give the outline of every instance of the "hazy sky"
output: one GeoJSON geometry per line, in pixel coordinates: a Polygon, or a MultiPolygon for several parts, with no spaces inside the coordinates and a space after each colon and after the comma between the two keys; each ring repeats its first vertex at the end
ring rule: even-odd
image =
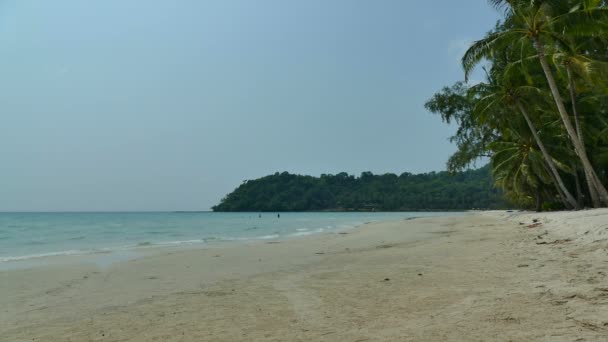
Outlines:
{"type": "Polygon", "coordinates": [[[469,41],[480,37],[494,25],[499,16],[484,0],[434,1],[383,0],[0,0],[0,211],[75,210],[206,210],[244,180],[280,171],[317,175],[344,171],[356,174],[368,170],[376,173],[441,171],[454,148],[447,140],[452,130],[424,109],[423,104],[435,91],[464,77],[458,61],[469,41]]]}

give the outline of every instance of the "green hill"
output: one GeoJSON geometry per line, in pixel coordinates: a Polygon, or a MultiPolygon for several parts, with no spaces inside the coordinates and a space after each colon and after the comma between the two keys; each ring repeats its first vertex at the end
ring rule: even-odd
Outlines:
{"type": "Polygon", "coordinates": [[[247,180],[223,199],[220,204],[213,207],[213,211],[391,211],[458,210],[478,208],[489,209],[500,209],[508,207],[500,190],[494,188],[489,166],[474,170],[470,170],[453,174],[446,172],[435,172],[419,174],[404,173],[398,176],[394,174],[375,175],[370,172],[364,172],[358,177],[342,173],[331,175],[324,174],[318,177],[291,174],[287,172],[277,173],[254,180],[247,180]]]}

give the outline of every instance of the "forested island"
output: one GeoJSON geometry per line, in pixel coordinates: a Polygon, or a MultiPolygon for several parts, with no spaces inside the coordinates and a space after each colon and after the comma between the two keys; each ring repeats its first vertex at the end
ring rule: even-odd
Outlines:
{"type": "Polygon", "coordinates": [[[487,209],[502,209],[508,207],[500,190],[494,188],[489,166],[474,170],[469,170],[455,173],[441,172],[434,172],[418,174],[404,173],[397,175],[389,173],[376,176],[370,172],[364,172],[358,177],[342,172],[335,175],[324,174],[319,177],[291,174],[287,172],[277,173],[254,180],[247,180],[223,199],[220,204],[213,207],[213,211],[411,211],[487,209]]]}

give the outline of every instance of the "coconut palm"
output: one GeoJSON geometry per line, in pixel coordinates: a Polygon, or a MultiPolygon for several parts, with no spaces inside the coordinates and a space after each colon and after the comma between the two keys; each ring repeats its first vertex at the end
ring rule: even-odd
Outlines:
{"type": "Polygon", "coordinates": [[[492,171],[494,175],[496,184],[505,190],[507,195],[512,201],[528,206],[534,202],[537,211],[541,211],[542,203],[543,185],[552,183],[552,179],[543,162],[543,158],[540,152],[536,149],[534,140],[530,137],[520,136],[517,131],[512,131],[511,137],[514,140],[510,140],[495,142],[490,144],[490,148],[494,151],[493,157],[491,159],[492,171]]]}
{"type": "MultiPolygon", "coordinates": [[[[581,147],[586,155],[589,155],[586,147],[585,136],[578,104],[579,91],[577,89],[577,84],[576,79],[583,81],[583,85],[592,83],[593,74],[593,70],[606,69],[606,64],[590,57],[584,45],[587,41],[579,42],[573,39],[564,39],[559,42],[559,47],[552,55],[554,63],[565,79],[567,85],[569,98],[577,135],[581,147]]],[[[600,197],[596,188],[592,183],[593,176],[588,174],[584,171],[586,180],[593,206],[597,208],[601,206],[600,197]]]]}
{"type": "Polygon", "coordinates": [[[561,196],[564,203],[571,208],[579,208],[579,204],[568,189],[565,184],[551,155],[543,142],[527,108],[526,109],[525,98],[531,96],[543,96],[543,90],[528,85],[518,86],[512,83],[510,78],[499,72],[488,73],[488,83],[481,83],[471,88],[471,91],[482,95],[475,108],[475,113],[481,122],[487,122],[489,120],[498,120],[497,126],[510,128],[513,122],[512,117],[513,113],[519,113],[523,117],[535,144],[540,151],[541,155],[555,182],[556,190],[561,196]],[[503,117],[496,117],[500,115],[503,117]]]}
{"type": "Polygon", "coordinates": [[[485,58],[492,58],[507,48],[519,47],[523,50],[530,45],[534,47],[557,109],[567,133],[581,162],[590,187],[596,190],[604,204],[608,205],[608,192],[599,179],[587,155],[584,146],[572,124],[553,71],[546,56],[547,46],[553,46],[552,42],[563,40],[562,32],[567,29],[569,34],[584,35],[602,34],[606,28],[606,21],[607,12],[605,8],[597,6],[594,8],[576,7],[566,12],[557,12],[564,9],[565,1],[513,0],[508,1],[490,0],[492,4],[504,8],[507,13],[507,19],[503,26],[472,45],[465,54],[462,60],[466,79],[477,64],[485,58]],[[560,2],[561,6],[555,5],[560,2]]]}

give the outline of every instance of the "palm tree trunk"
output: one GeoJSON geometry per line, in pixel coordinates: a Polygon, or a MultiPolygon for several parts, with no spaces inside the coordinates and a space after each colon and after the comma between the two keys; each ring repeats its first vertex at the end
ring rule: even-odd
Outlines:
{"type": "Polygon", "coordinates": [[[608,204],[608,192],[604,186],[601,183],[591,164],[574,128],[569,117],[552,72],[544,54],[543,46],[538,37],[534,38],[535,47],[538,53],[540,62],[544,72],[560,115],[567,132],[571,139],[577,154],[581,160],[586,176],[590,176],[589,184],[594,185],[603,203],[608,204]]]}
{"type": "MultiPolygon", "coordinates": [[[[570,209],[575,209],[575,208],[571,206],[567,200],[567,196],[562,190],[559,185],[559,183],[554,174],[551,170],[546,160],[546,158],[542,158],[546,161],[543,164],[545,171],[550,175],[556,190],[561,203],[563,204],[565,208],[570,209]]],[[[551,158],[550,155],[549,158],[551,158]]],[[[580,207],[580,202],[579,205],[580,207]]]]}
{"type": "MultiPolygon", "coordinates": [[[[574,81],[571,70],[570,65],[566,64],[565,66],[570,90],[570,97],[577,135],[583,150],[586,155],[586,148],[585,146],[583,132],[581,127],[580,118],[578,114],[576,98],[576,90],[574,81]]],[[[598,195],[596,188],[593,184],[591,180],[592,176],[588,175],[585,169],[585,177],[589,191],[592,202],[593,207],[597,208],[601,207],[601,202],[598,195]]],[[[577,182],[578,180],[578,174],[577,176],[577,182]]]]}
{"type": "Polygon", "coordinates": [[[557,182],[559,187],[561,191],[565,197],[567,203],[573,208],[578,209],[578,204],[576,200],[572,195],[565,185],[554,163],[552,158],[546,149],[539,136],[536,129],[523,105],[517,100],[516,104],[518,108],[524,117],[530,129],[537,144],[540,149],[545,160],[550,169],[553,176],[557,182]]]}
{"type": "Polygon", "coordinates": [[[580,209],[584,207],[584,196],[581,185],[580,179],[575,163],[572,163],[571,166],[574,174],[576,190],[577,195],[576,198],[580,209]]]}
{"type": "Polygon", "coordinates": [[[535,191],[536,199],[535,208],[537,213],[542,211],[542,197],[540,192],[537,188],[535,191]]]}
{"type": "Polygon", "coordinates": [[[576,95],[576,91],[574,81],[572,75],[571,69],[569,65],[565,65],[569,86],[569,90],[572,107],[573,114],[575,122],[576,130],[580,142],[583,146],[583,149],[585,149],[584,143],[584,139],[577,108],[576,95]]]}
{"type": "Polygon", "coordinates": [[[559,186],[557,181],[548,167],[545,162],[544,164],[543,164],[547,172],[550,174],[557,192],[560,200],[564,207],[568,209],[574,209],[569,204],[566,199],[566,195],[564,194],[559,186]]]}

